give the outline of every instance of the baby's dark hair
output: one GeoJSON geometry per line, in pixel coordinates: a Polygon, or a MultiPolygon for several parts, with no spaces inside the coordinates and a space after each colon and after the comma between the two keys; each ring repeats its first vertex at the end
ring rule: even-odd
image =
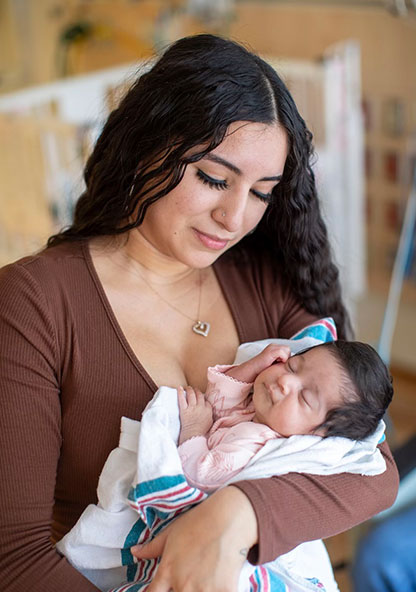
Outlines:
{"type": "Polygon", "coordinates": [[[324,432],[324,437],[335,436],[340,436],[356,440],[361,440],[374,433],[379,422],[383,417],[392,399],[393,393],[392,378],[386,366],[374,348],[367,344],[356,341],[346,341],[340,340],[316,346],[326,348],[337,361],[345,374],[341,392],[344,403],[340,406],[329,410],[323,423],[316,428],[324,432]]]}

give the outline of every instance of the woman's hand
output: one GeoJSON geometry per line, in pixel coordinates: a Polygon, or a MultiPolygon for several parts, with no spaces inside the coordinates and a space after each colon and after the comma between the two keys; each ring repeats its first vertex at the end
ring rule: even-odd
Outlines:
{"type": "Polygon", "coordinates": [[[257,522],[253,507],[245,494],[235,487],[229,486],[214,494],[199,505],[177,519],[164,531],[147,545],[134,547],[130,550],[138,559],[162,556],[155,578],[147,590],[153,592],[236,592],[240,572],[249,550],[257,541],[257,522]]]}
{"type": "Polygon", "coordinates": [[[186,389],[180,386],[177,390],[178,394],[178,402],[180,417],[181,427],[179,439],[179,445],[187,440],[195,436],[205,435],[211,427],[213,422],[212,410],[212,406],[205,398],[204,393],[187,385],[186,389]]]}

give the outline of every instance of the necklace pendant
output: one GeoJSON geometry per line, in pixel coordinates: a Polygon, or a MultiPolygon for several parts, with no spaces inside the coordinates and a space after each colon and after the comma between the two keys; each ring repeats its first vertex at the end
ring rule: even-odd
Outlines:
{"type": "Polygon", "coordinates": [[[210,329],[210,323],[206,322],[202,322],[198,320],[195,323],[192,327],[192,329],[195,333],[204,337],[207,337],[209,333],[210,329]]]}

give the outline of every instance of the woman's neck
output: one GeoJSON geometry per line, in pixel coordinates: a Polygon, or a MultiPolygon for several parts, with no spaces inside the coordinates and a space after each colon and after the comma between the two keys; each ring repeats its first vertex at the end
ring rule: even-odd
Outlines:
{"type": "Polygon", "coordinates": [[[133,229],[128,235],[127,239],[118,250],[120,255],[124,260],[125,264],[133,268],[138,267],[141,274],[149,281],[162,284],[174,283],[190,277],[194,277],[198,270],[192,268],[166,255],[155,248],[142,234],[138,229],[133,229]]]}

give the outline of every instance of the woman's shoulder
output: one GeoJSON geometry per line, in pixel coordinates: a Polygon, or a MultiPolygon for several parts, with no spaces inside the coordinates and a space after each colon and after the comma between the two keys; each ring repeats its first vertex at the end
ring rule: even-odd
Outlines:
{"type": "Polygon", "coordinates": [[[9,268],[15,266],[28,266],[40,264],[50,265],[54,262],[62,262],[62,261],[74,258],[84,257],[84,248],[86,244],[85,241],[69,241],[50,247],[44,247],[15,261],[8,263],[5,267],[9,268]]]}
{"type": "Polygon", "coordinates": [[[1,283],[11,281],[15,278],[29,276],[40,281],[50,278],[65,277],[65,271],[74,266],[76,261],[80,261],[85,262],[84,243],[80,242],[74,242],[70,243],[66,243],[49,248],[45,248],[37,252],[17,260],[6,265],[0,269],[0,279],[1,283]]]}
{"type": "MultiPolygon", "coordinates": [[[[58,300],[62,300],[64,294],[74,290],[79,284],[80,279],[85,275],[87,268],[83,243],[78,242],[59,245],[55,247],[47,248],[8,264],[0,269],[0,301],[3,305],[26,302],[42,304],[48,301],[58,303],[58,300]]],[[[83,281],[83,286],[87,282],[83,281]]]]}

